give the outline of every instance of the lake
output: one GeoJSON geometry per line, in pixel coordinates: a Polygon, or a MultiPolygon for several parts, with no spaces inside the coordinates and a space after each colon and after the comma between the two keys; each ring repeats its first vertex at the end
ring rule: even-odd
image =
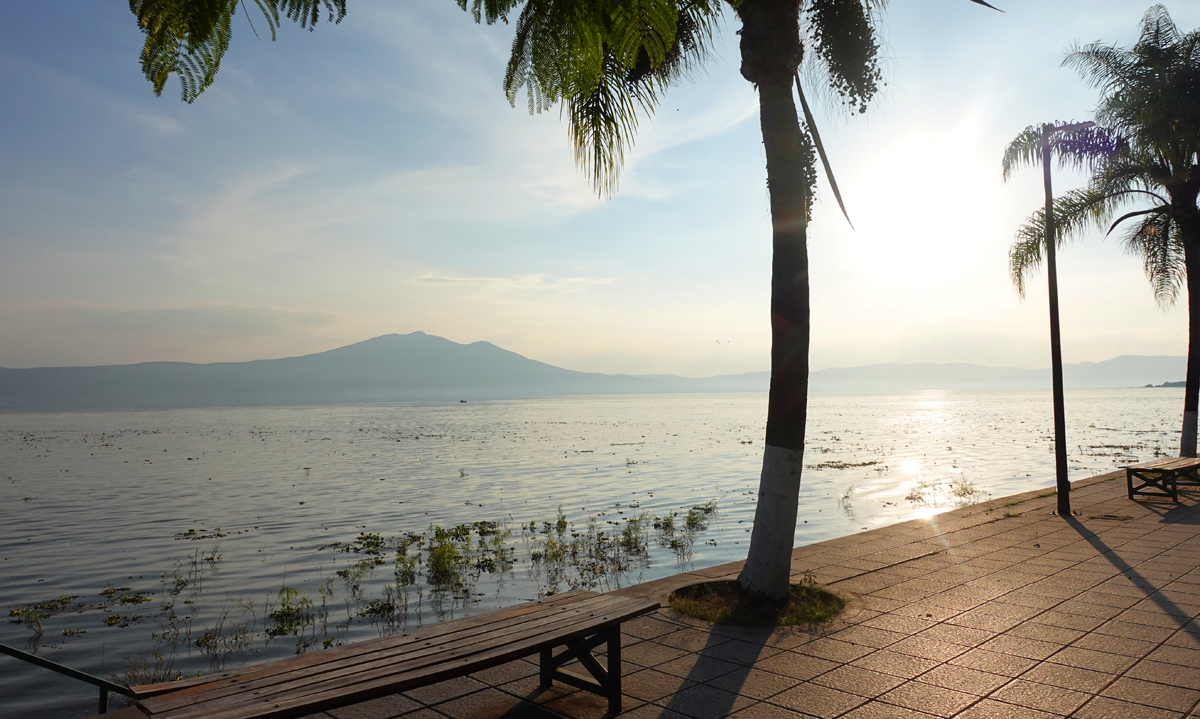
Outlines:
{"type": "MultiPolygon", "coordinates": [[[[766,405],[763,394],[568,397],[505,401],[86,413],[0,414],[0,609],[0,641],[96,675],[136,683],[187,675],[323,648],[495,608],[577,586],[602,590],[744,558],[754,511],[766,405]]],[[[808,544],[1054,483],[1050,394],[1042,390],[883,394],[813,393],[795,543],[808,544]]],[[[1158,388],[1067,391],[1068,441],[1072,479],[1177,451],[1183,390],[1158,388]]],[[[95,689],[0,655],[0,717],[76,717],[95,712],[95,689]]]]}

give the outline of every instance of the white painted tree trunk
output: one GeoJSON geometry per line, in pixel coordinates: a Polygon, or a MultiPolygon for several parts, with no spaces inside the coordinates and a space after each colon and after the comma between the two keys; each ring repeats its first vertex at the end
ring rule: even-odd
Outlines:
{"type": "Polygon", "coordinates": [[[803,456],[803,452],[767,445],[765,449],[750,549],[739,582],[742,590],[781,600],[789,594],[791,562],[794,539],[803,456]]]}
{"type": "Polygon", "coordinates": [[[1197,454],[1197,411],[1184,411],[1184,416],[1181,440],[1181,457],[1195,457],[1197,454]]]}

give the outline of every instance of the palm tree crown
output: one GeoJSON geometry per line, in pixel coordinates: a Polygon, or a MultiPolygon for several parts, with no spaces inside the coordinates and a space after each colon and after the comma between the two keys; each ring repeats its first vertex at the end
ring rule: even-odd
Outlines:
{"type": "MultiPolygon", "coordinates": [[[[1092,172],[1088,185],[1057,197],[1052,208],[1055,245],[1095,227],[1112,232],[1123,226],[1122,242],[1131,253],[1139,255],[1157,301],[1165,307],[1175,303],[1181,287],[1188,288],[1189,308],[1188,370],[1181,455],[1196,455],[1196,413],[1200,388],[1200,210],[1196,207],[1200,188],[1200,30],[1181,34],[1162,5],[1155,5],[1144,14],[1138,40],[1132,47],[1123,48],[1098,42],[1072,49],[1063,61],[1101,92],[1095,118],[1102,126],[1079,136],[1065,136],[1056,150],[1061,161],[1092,172]],[[1118,211],[1133,208],[1113,221],[1118,211]]],[[[1012,279],[1023,294],[1028,274],[1042,263],[1044,211],[1035,212],[1020,229],[1009,254],[1012,279]]],[[[1005,155],[1005,174],[1018,165],[1031,162],[1030,129],[1013,141],[1005,155]]]]}

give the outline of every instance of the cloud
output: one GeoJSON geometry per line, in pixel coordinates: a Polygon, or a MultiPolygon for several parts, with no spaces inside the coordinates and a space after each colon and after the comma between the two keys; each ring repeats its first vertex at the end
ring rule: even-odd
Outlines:
{"type": "Polygon", "coordinates": [[[35,316],[49,327],[81,332],[109,333],[114,332],[133,333],[184,332],[195,334],[217,333],[225,335],[258,336],[283,332],[295,326],[323,326],[337,321],[340,317],[334,313],[275,307],[226,304],[207,304],[143,307],[78,303],[58,305],[36,304],[4,313],[35,316]]]}
{"type": "Polygon", "coordinates": [[[424,284],[469,286],[476,288],[493,291],[530,291],[564,293],[581,291],[612,284],[612,280],[607,278],[559,277],[538,273],[521,274],[510,277],[454,276],[434,272],[427,272],[415,277],[414,282],[424,284]]]}
{"type": "Polygon", "coordinates": [[[75,75],[6,54],[0,54],[0,68],[7,74],[21,77],[23,81],[49,88],[60,96],[86,107],[93,112],[97,110],[115,124],[129,126],[148,135],[158,138],[177,135],[183,128],[183,123],[167,114],[150,111],[127,99],[107,89],[87,81],[75,75]]]}
{"type": "Polygon", "coordinates": [[[205,362],[232,358],[251,359],[287,353],[296,339],[311,342],[312,334],[334,329],[344,318],[338,313],[282,307],[208,303],[191,305],[131,306],[78,303],[29,303],[0,308],[0,334],[8,339],[0,353],[0,366],[11,367],[63,364],[119,363],[163,359],[205,362]]]}

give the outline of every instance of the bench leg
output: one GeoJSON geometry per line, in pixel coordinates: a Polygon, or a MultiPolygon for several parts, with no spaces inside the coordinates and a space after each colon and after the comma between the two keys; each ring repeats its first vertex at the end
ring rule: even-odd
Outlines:
{"type": "Polygon", "coordinates": [[[1132,468],[1127,468],[1127,482],[1129,498],[1133,499],[1135,495],[1158,497],[1168,497],[1178,503],[1177,473],[1167,470],[1151,470],[1140,471],[1132,468]],[[1136,487],[1134,484],[1136,479],[1139,483],[1136,487]]]}
{"type": "Polygon", "coordinates": [[[618,625],[604,631],[607,635],[607,658],[609,713],[615,716],[621,712],[623,695],[622,690],[621,643],[620,626],[618,625]]]}
{"type": "Polygon", "coordinates": [[[598,634],[569,643],[566,649],[555,656],[551,647],[540,651],[539,673],[541,689],[548,689],[554,680],[606,697],[610,715],[620,714],[622,702],[620,627],[616,626],[601,630],[598,634]],[[562,665],[572,660],[578,660],[591,676],[587,677],[561,669],[562,665]],[[602,643],[607,643],[607,667],[602,666],[590,652],[602,643]]]}
{"type": "Polygon", "coordinates": [[[553,677],[556,666],[553,662],[553,652],[551,648],[541,649],[539,666],[540,668],[540,689],[549,689],[552,685],[553,677]]]}

